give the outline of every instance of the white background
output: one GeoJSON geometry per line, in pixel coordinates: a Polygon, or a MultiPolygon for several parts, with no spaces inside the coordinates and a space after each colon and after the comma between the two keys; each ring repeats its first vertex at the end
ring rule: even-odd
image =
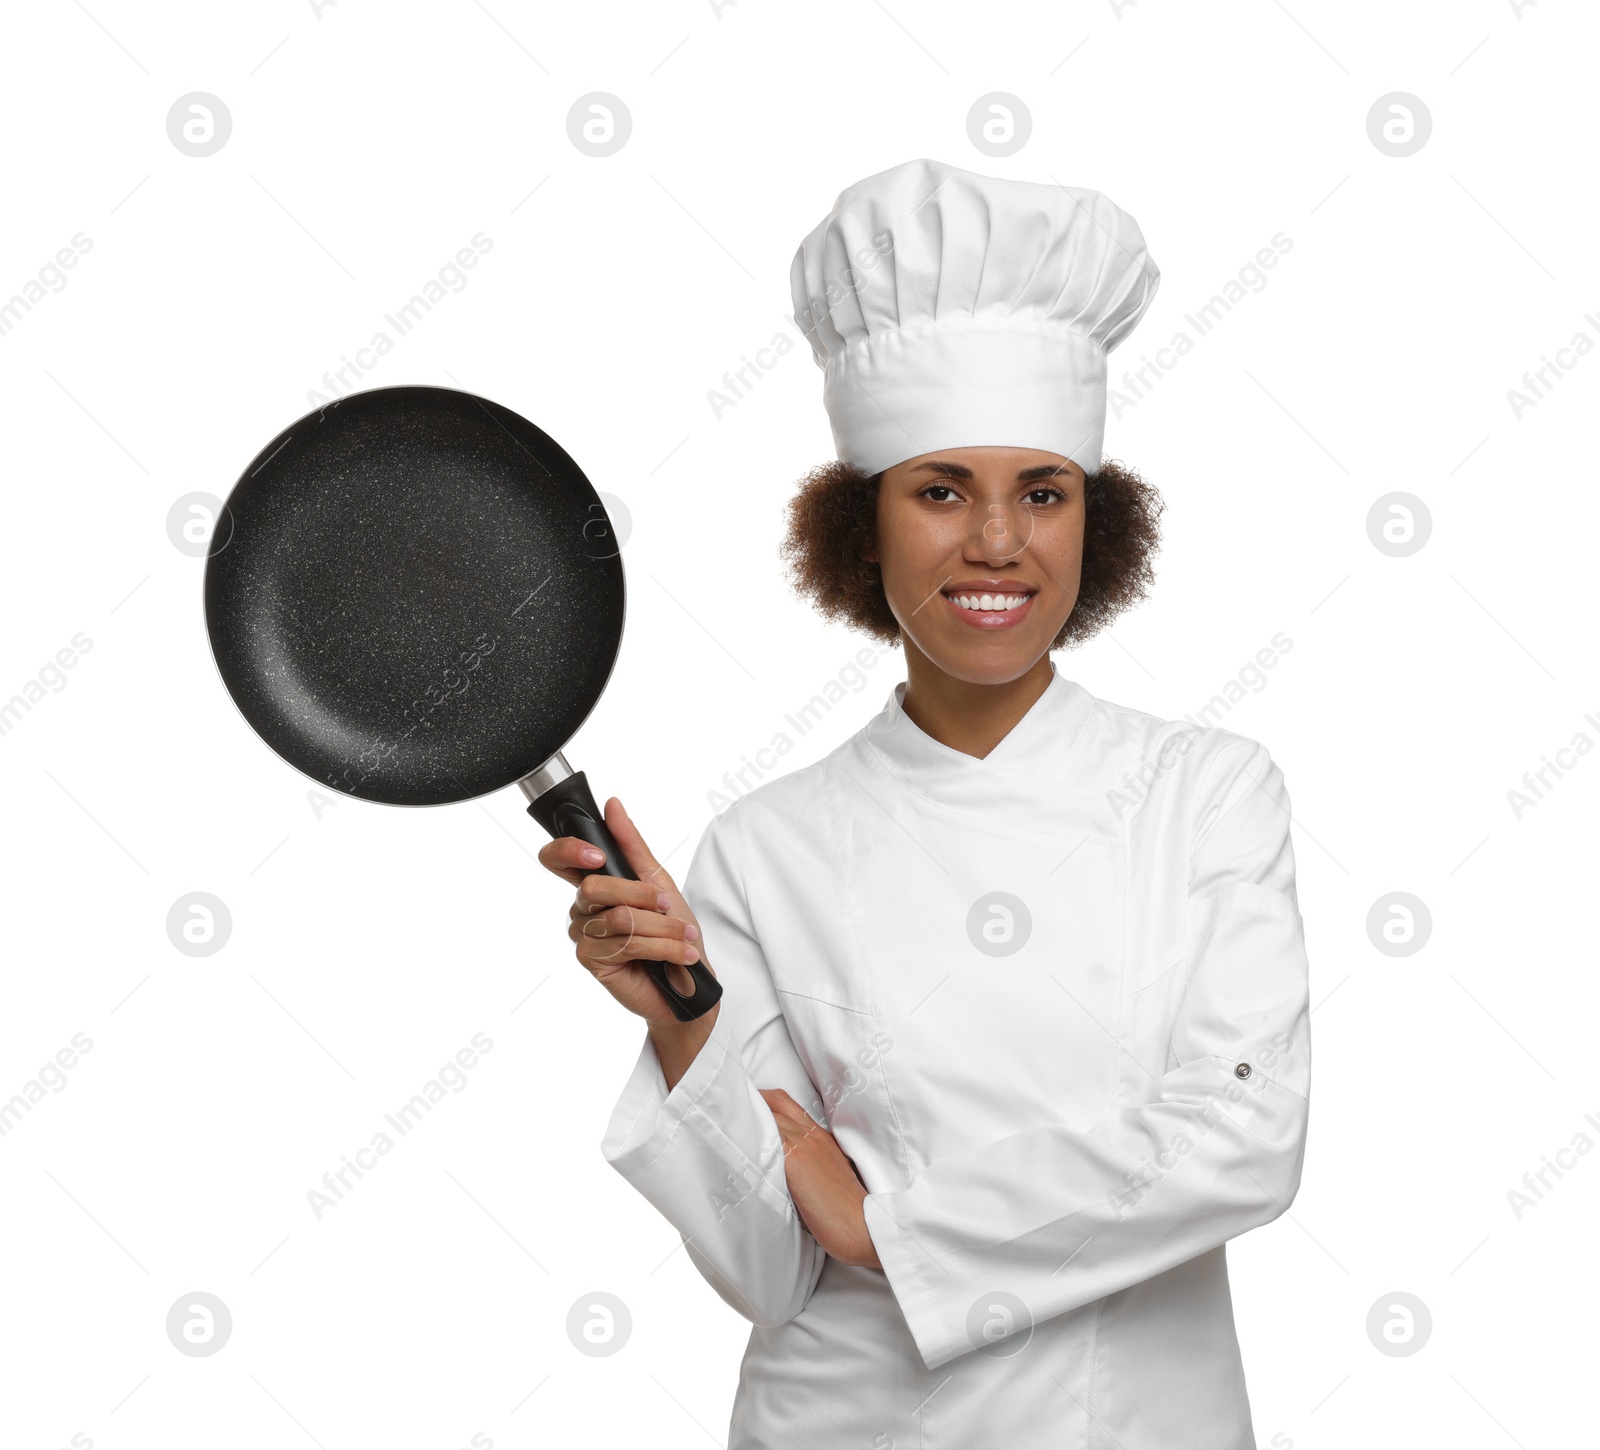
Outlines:
{"type": "MultiPolygon", "coordinates": [[[[1230,1246],[1235,1305],[1262,1446],[1571,1446],[1589,1423],[1600,1153],[1587,1153],[1518,1218],[1506,1194],[1581,1133],[1600,1144],[1591,837],[1600,761],[1585,754],[1519,819],[1506,793],[1578,734],[1600,741],[1600,693],[1592,647],[1594,353],[1517,418],[1506,392],[1581,329],[1595,339],[1594,12],[1570,0],[1512,3],[952,4],[671,0],[538,8],[521,0],[163,5],[64,0],[8,13],[0,298],[20,290],[80,231],[93,247],[0,342],[6,400],[0,700],[22,691],[80,630],[93,645],[1,738],[6,896],[0,1101],[83,1032],[94,1044],[0,1141],[5,1446],[412,1447],[722,1444],[747,1327],[693,1271],[672,1229],[601,1158],[598,1139],[643,1033],[575,964],[564,932],[571,891],[541,870],[520,794],[413,812],[345,800],[317,815],[305,781],[255,739],[218,683],[202,626],[201,562],[168,541],[167,513],[187,493],[225,494],[261,445],[316,403],[323,379],[480,230],[493,250],[361,384],[437,383],[491,396],[546,427],[630,513],[628,637],[608,694],[567,755],[625,803],[680,880],[722,781],[849,663],[863,640],[821,621],[790,595],[775,553],[793,480],[832,453],[816,367],[798,344],[719,420],[706,392],[779,332],[790,336],[789,259],[846,183],[912,157],[1104,191],[1139,221],[1164,279],[1151,311],[1112,363],[1132,366],[1283,231],[1293,249],[1145,399],[1108,421],[1107,452],[1140,468],[1168,500],[1155,596],[1058,667],[1101,697],[1173,718],[1197,711],[1282,630],[1293,646],[1225,721],[1270,748],[1289,782],[1313,980],[1314,1094],[1304,1186],[1287,1215],[1230,1246]],[[306,1196],[478,1031],[494,1041],[465,1083],[319,1221],[306,1196]],[[167,1341],[167,1309],[193,1290],[218,1295],[234,1318],[222,1352],[193,1359],[167,1341]],[[619,1295],[634,1319],[624,1351],[593,1359],[568,1342],[568,1308],[594,1290],[619,1295]],[[567,110],[591,90],[620,96],[634,119],[628,144],[600,160],[568,141],[567,110]],[[195,159],[167,139],[168,108],[197,89],[226,102],[234,130],[220,152],[195,159]],[[994,90],[1019,96],[1033,116],[1028,144],[997,160],[968,140],[968,108],[994,90]],[[233,932],[214,956],[184,956],[167,939],[168,908],[196,890],[226,902],[233,932]],[[1368,109],[1392,90],[1421,97],[1434,125],[1422,150],[1396,159],[1368,139],[1368,109]],[[1420,1297],[1434,1324],[1421,1352],[1393,1358],[1368,1341],[1368,1309],[1397,1290],[1420,1297]],[[1424,500],[1432,536],[1404,559],[1373,547],[1367,512],[1395,490],[1424,500]],[[1374,948],[1367,913],[1396,890],[1427,903],[1432,937],[1404,958],[1374,948]]],[[[815,760],[880,710],[903,665],[892,651],[784,763],[815,760]]]]}

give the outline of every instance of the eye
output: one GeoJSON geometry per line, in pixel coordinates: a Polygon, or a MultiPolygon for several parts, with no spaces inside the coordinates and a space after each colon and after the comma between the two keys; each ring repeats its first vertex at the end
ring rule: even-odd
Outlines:
{"type": "Polygon", "coordinates": [[[954,496],[955,491],[952,486],[946,483],[935,483],[927,486],[918,492],[918,497],[927,497],[934,502],[942,502],[949,501],[944,497],[933,497],[937,494],[954,496]]]}
{"type": "Polygon", "coordinates": [[[1052,499],[1062,502],[1067,502],[1067,494],[1062,490],[1054,486],[1043,485],[1030,491],[1027,497],[1030,504],[1037,506],[1048,506],[1052,499]],[[1046,496],[1041,499],[1039,495],[1046,496]]]}

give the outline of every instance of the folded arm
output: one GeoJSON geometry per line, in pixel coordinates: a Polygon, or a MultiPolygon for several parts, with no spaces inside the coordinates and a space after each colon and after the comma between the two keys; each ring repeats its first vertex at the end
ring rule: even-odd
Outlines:
{"type": "Polygon", "coordinates": [[[1147,1101],[1123,1106],[1083,1131],[1055,1124],[1029,1129],[930,1164],[901,1192],[868,1194],[863,1211],[880,1259],[926,1364],[932,1369],[983,1344],[968,1325],[993,1323],[984,1303],[999,1290],[1017,1296],[1028,1309],[1012,1332],[1146,1280],[1280,1215],[1298,1192],[1307,1120],[1309,1057],[1307,961],[1294,889],[1287,792],[1266,751],[1250,742],[1234,756],[1202,822],[1191,862],[1188,926],[1189,976],[1172,1034],[1171,1067],[1154,1085],[1147,1101]]]}

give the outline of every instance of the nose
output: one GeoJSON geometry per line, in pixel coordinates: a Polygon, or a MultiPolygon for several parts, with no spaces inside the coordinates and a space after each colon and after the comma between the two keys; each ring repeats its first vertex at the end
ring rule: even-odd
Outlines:
{"type": "Polygon", "coordinates": [[[1001,563],[1017,558],[1026,547],[1031,537],[1033,518],[1031,511],[999,502],[991,502],[983,507],[972,511],[968,551],[971,559],[994,563],[1001,563]]]}

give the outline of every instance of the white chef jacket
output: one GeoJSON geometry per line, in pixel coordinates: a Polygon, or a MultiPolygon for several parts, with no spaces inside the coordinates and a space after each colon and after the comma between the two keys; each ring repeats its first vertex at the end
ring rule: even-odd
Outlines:
{"type": "Polygon", "coordinates": [[[602,1153],[680,1232],[697,1270],[752,1325],[730,1425],[729,1450],[1043,1450],[1250,1450],[1255,1444],[1224,1259],[1226,1241],[1283,1213],[1300,1185],[1309,1086],[1308,980],[1283,775],[1260,744],[1227,730],[1173,722],[1100,700],[1055,670],[1049,688],[990,754],[979,760],[932,739],[904,713],[899,683],[881,713],[825,759],[753,789],[707,827],[683,884],[725,996],[711,1037],[670,1093],[648,1036],[603,1135],[602,1153]],[[847,1266],[827,1256],[800,1221],[787,1188],[780,1135],[760,1089],[783,1088],[834,1134],[869,1190],[863,1212],[883,1269],[847,1266]]]}

